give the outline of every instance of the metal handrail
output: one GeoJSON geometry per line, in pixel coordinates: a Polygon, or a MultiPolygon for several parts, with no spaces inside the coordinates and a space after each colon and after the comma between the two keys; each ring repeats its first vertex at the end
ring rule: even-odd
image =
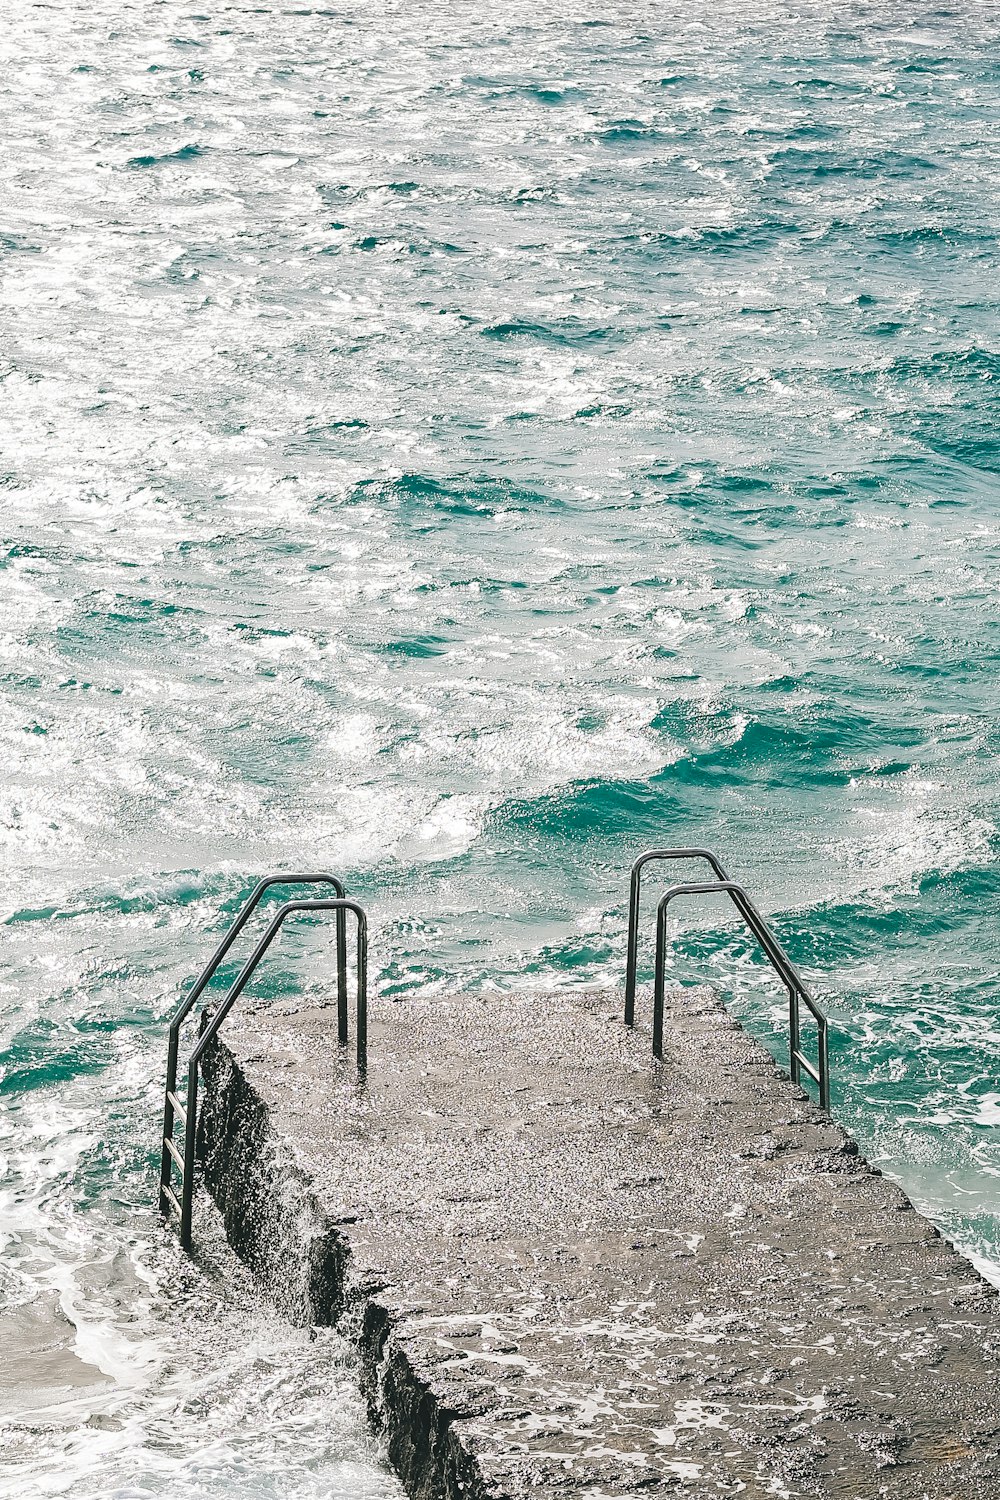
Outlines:
{"type": "Polygon", "coordinates": [[[790,1058],[790,1076],[795,1083],[801,1083],[801,1069],[805,1070],[818,1086],[820,1107],[828,1111],[830,1107],[828,1020],[808,991],[797,969],[784,951],[775,935],[743,887],[736,882],[723,881],[683,884],[671,887],[658,902],[654,985],[653,1052],[658,1059],[663,1057],[662,1040],[665,988],[666,918],[669,904],[678,896],[722,893],[729,895],[787,989],[789,997],[790,1058]],[[817,1026],[818,1068],[801,1052],[800,1016],[799,1001],[804,1001],[817,1026]]]}
{"type": "MultiPolygon", "coordinates": [[[[181,1001],[171,1019],[168,1035],[168,1049],[162,1144],[159,1204],[162,1214],[168,1213],[173,1196],[170,1190],[173,1130],[177,1110],[175,1105],[180,1031],[184,1021],[209,983],[268,889],[276,885],[330,884],[341,901],[345,896],[345,888],[338,876],[325,872],[313,873],[277,873],[261,879],[248,898],[233,924],[220,942],[193,985],[181,1001]]],[[[339,912],[337,921],[338,1041],[346,1045],[348,1022],[346,950],[346,913],[339,912]]]]}
{"type": "Polygon", "coordinates": [[[197,1105],[199,1068],[202,1057],[286,919],[296,912],[334,911],[345,918],[348,910],[355,915],[357,923],[357,987],[356,1052],[358,1073],[364,1077],[367,1060],[367,917],[361,906],[352,900],[341,898],[291,901],[285,904],[278,911],[216,1011],[210,1016],[189,1059],[187,1096],[185,1104],[185,1145],[181,1179],[182,1195],[180,1205],[180,1238],[183,1249],[190,1249],[197,1125],[197,1105]]]}
{"type": "Polygon", "coordinates": [[[673,886],[659,902],[657,921],[657,952],[654,985],[654,1055],[662,1059],[662,1023],[665,981],[665,914],[670,901],[680,894],[727,893],[789,993],[790,1073],[794,1082],[801,1083],[802,1069],[819,1085],[821,1107],[830,1109],[828,1021],[807,988],[799,972],[743,886],[731,880],[714,852],[702,847],[645,850],[634,862],[631,872],[625,996],[625,1023],[633,1026],[637,971],[640,892],[642,871],[648,863],[662,860],[699,859],[707,863],[717,877],[716,881],[673,886]],[[802,1053],[800,1002],[804,1004],[817,1024],[818,1068],[802,1053]]]}
{"type": "Polygon", "coordinates": [[[645,851],[634,862],[631,871],[625,995],[625,1025],[634,1026],[634,1010],[637,974],[639,921],[640,889],[642,870],[649,862],[685,859],[699,859],[708,863],[719,881],[728,881],[729,878],[714,852],[702,847],[655,849],[645,851]]]}

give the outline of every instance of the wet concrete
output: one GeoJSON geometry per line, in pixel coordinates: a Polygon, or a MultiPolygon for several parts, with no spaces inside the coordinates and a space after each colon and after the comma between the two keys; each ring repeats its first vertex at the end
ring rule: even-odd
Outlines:
{"type": "Polygon", "coordinates": [[[338,1324],[357,1341],[364,1389],[392,1460],[415,1500],[487,1496],[835,1496],[842,1500],[952,1500],[973,1495],[1000,1500],[1000,1315],[994,1290],[808,1100],[709,994],[687,990],[669,1001],[666,1062],[652,1065],[648,1034],[621,1026],[619,996],[490,997],[377,1003],[367,1085],[359,1090],[331,1041],[332,1011],[261,1010],[225,1028],[208,1061],[201,1147],[208,1181],[236,1248],[293,1318],[338,1324]]]}

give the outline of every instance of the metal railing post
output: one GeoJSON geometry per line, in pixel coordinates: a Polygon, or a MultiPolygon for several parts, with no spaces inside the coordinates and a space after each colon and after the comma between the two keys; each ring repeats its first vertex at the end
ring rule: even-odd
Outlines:
{"type": "Polygon", "coordinates": [[[191,1249],[192,1235],[193,1196],[195,1167],[197,1098],[198,1092],[198,1062],[193,1056],[188,1068],[188,1083],[186,1101],[184,1164],[181,1186],[181,1205],[180,1240],[182,1248],[187,1251],[191,1249]]]}
{"type": "Polygon", "coordinates": [[[641,882],[642,871],[646,864],[656,861],[687,859],[698,859],[708,863],[719,881],[728,880],[728,876],[712,851],[702,847],[669,848],[644,851],[632,865],[630,879],[629,914],[627,947],[624,1020],[626,1025],[633,1026],[637,977],[641,882]]]}
{"type": "MultiPolygon", "coordinates": [[[[368,938],[367,917],[360,907],[356,907],[357,923],[357,953],[356,958],[357,976],[356,1029],[356,1066],[360,1078],[364,1079],[367,1069],[367,976],[368,938]]],[[[346,924],[346,909],[338,915],[346,924]]]]}
{"type": "MultiPolygon", "coordinates": [[[[665,1004],[666,933],[667,908],[675,898],[682,895],[727,894],[787,990],[789,998],[790,1077],[798,1084],[804,1069],[818,1086],[821,1107],[828,1111],[830,1106],[828,1020],[808,991],[797,969],[743,886],[724,877],[712,882],[699,882],[675,885],[667,890],[660,899],[657,909],[653,1007],[652,1054],[661,1061],[663,1056],[663,1016],[665,1004]],[[817,1026],[818,1060],[815,1068],[802,1051],[800,1001],[805,1004],[817,1026]]],[[[649,851],[633,865],[630,887],[629,971],[626,977],[626,1023],[634,1024],[635,947],[632,936],[633,914],[638,912],[638,877],[643,864],[650,859],[706,856],[714,868],[722,869],[715,857],[702,850],[649,851]],[[629,1016],[629,978],[631,982],[632,1020],[629,1016]]]]}
{"type": "MultiPolygon", "coordinates": [[[[364,1078],[367,1064],[367,1001],[368,933],[366,913],[359,904],[343,896],[335,899],[315,899],[286,902],[276,913],[214,1013],[203,1013],[204,1026],[188,1062],[187,1096],[183,1107],[176,1097],[177,1033],[172,1030],[168,1061],[168,1078],[175,1086],[168,1091],[170,1137],[164,1136],[165,1180],[161,1173],[160,1207],[165,1214],[172,1203],[179,1211],[181,1244],[186,1250],[191,1247],[194,1180],[197,1143],[199,1074],[202,1057],[288,917],[296,913],[335,912],[337,925],[338,1013],[338,1044],[347,1038],[341,1035],[341,1017],[346,1015],[347,958],[346,951],[346,915],[353,912],[357,925],[357,995],[356,1028],[357,1066],[359,1077],[364,1078]],[[185,1128],[183,1158],[175,1149],[172,1138],[174,1112],[180,1112],[185,1128]],[[181,1195],[178,1203],[170,1185],[170,1160],[181,1167],[181,1195]]],[[[216,967],[222,948],[215,955],[216,967]]],[[[259,901],[260,888],[254,894],[259,901]]]]}
{"type": "MultiPolygon", "coordinates": [[[[173,1143],[175,1110],[170,1097],[176,1095],[180,1030],[184,1021],[211,980],[268,889],[278,885],[330,884],[340,900],[345,898],[344,882],[329,872],[305,873],[281,872],[262,878],[257,884],[190,989],[183,997],[171,1019],[168,1034],[168,1048],[161,1156],[159,1207],[161,1214],[168,1215],[172,1155],[169,1143],[173,1143]]],[[[346,1043],[347,1017],[346,955],[346,920],[340,917],[337,934],[338,954],[338,1026],[341,1041],[346,1043]]]]}
{"type": "Polygon", "coordinates": [[[655,1057],[662,1061],[663,1055],[663,1016],[665,1001],[666,918],[667,908],[670,899],[669,894],[660,901],[657,910],[654,985],[652,1049],[655,1057]]]}
{"type": "Polygon", "coordinates": [[[788,986],[789,1006],[790,1078],[794,1083],[801,1084],[801,1071],[799,1056],[801,1050],[800,1039],[800,1019],[798,991],[792,986],[788,986]]]}
{"type": "Polygon", "coordinates": [[[358,1076],[363,1077],[367,1067],[367,917],[362,907],[345,897],[340,900],[287,901],[274,915],[264,934],[244,964],[216,1011],[209,1017],[187,1065],[187,1097],[184,1124],[184,1164],[181,1191],[180,1239],[185,1251],[190,1249],[190,1222],[195,1184],[195,1153],[198,1140],[198,1071],[207,1049],[222,1024],[252,979],[253,973],[289,916],[296,912],[329,912],[344,913],[353,911],[357,924],[357,1059],[358,1076]]]}
{"type": "Polygon", "coordinates": [[[821,1014],[816,1016],[818,1033],[818,1048],[820,1104],[828,1113],[830,1109],[830,1076],[828,1034],[829,1028],[828,1018],[821,1014]]]}
{"type": "Polygon", "coordinates": [[[628,1027],[634,1026],[634,1014],[638,953],[640,885],[642,865],[644,861],[640,860],[633,865],[630,878],[629,918],[628,927],[626,973],[624,1021],[628,1027]]]}
{"type": "MultiPolygon", "coordinates": [[[[337,910],[336,917],[338,1023],[338,1044],[346,1047],[348,1040],[347,957],[347,940],[346,911],[342,908],[337,910]]],[[[345,893],[343,887],[336,891],[339,898],[343,900],[345,893]]]]}

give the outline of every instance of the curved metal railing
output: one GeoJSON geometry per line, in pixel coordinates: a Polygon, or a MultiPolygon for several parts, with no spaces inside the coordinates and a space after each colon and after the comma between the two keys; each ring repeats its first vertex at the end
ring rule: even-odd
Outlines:
{"type": "Polygon", "coordinates": [[[354,913],[357,925],[357,1006],[356,1029],[357,1067],[362,1076],[367,1064],[367,918],[362,906],[346,897],[340,878],[324,872],[307,874],[275,874],[260,881],[172,1017],[169,1032],[159,1203],[161,1212],[166,1218],[173,1209],[179,1220],[181,1244],[190,1250],[197,1130],[198,1076],[203,1055],[289,915],[300,913],[334,912],[336,921],[338,1017],[338,1042],[343,1046],[348,1040],[347,963],[347,913],[354,913]],[[280,907],[215,1011],[202,1013],[202,1031],[188,1061],[187,1097],[182,1101],[176,1092],[180,1029],[268,889],[277,885],[308,885],[329,884],[337,897],[292,900],[280,907]],[[174,1139],[175,1119],[180,1118],[184,1128],[183,1154],[174,1139]],[[180,1177],[180,1197],[174,1192],[171,1179],[175,1167],[180,1177]]]}
{"type": "Polygon", "coordinates": [[[174,1205],[180,1214],[180,1238],[183,1248],[190,1249],[197,1124],[198,1077],[202,1057],[287,918],[294,913],[330,911],[354,913],[357,923],[357,988],[356,1055],[359,1074],[364,1075],[367,1063],[367,917],[360,905],[348,899],[316,899],[287,902],[278,911],[216,1011],[212,1013],[189,1059],[187,1096],[183,1112],[185,1127],[185,1147],[182,1161],[171,1141],[171,1155],[181,1170],[182,1197],[179,1204],[172,1194],[174,1205]]]}
{"type": "Polygon", "coordinates": [[[803,1069],[818,1086],[821,1108],[830,1110],[828,1022],[779,940],[742,885],[729,879],[715,854],[703,848],[685,849],[647,851],[633,865],[631,879],[625,1017],[626,1024],[633,1025],[637,961],[640,884],[642,868],[651,861],[699,857],[709,863],[718,878],[713,881],[678,884],[667,890],[658,902],[654,979],[653,1054],[663,1059],[663,1016],[665,996],[666,925],[668,905],[680,895],[727,894],[786,988],[789,997],[790,1073],[793,1081],[800,1084],[803,1069]],[[805,1005],[817,1027],[818,1062],[816,1066],[802,1053],[800,1004],[805,1005]]]}
{"type": "Polygon", "coordinates": [[[636,859],[631,869],[625,1000],[625,1023],[630,1026],[634,1025],[634,1011],[637,971],[639,924],[640,890],[642,871],[647,864],[658,861],[671,861],[683,859],[699,859],[709,864],[719,881],[727,881],[729,877],[712,851],[701,847],[647,850],[636,859]]]}
{"type": "MultiPolygon", "coordinates": [[[[310,873],[277,873],[262,878],[254,888],[231,927],[223,937],[191,988],[185,995],[172,1016],[169,1029],[161,1161],[159,1207],[164,1216],[177,1202],[170,1190],[171,1164],[174,1155],[169,1144],[173,1138],[175,1116],[182,1111],[176,1093],[180,1033],[185,1020],[212,979],[251,916],[268,890],[277,885],[331,885],[340,900],[345,898],[345,887],[338,877],[327,872],[310,873]]],[[[346,1045],[348,1020],[346,949],[346,913],[340,913],[337,923],[338,1040],[346,1045]]]]}

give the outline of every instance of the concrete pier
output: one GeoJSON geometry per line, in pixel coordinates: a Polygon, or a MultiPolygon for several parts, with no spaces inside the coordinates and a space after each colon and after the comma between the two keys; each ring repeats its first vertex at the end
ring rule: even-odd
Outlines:
{"type": "Polygon", "coordinates": [[[230,1018],[208,1058],[200,1144],[207,1178],[234,1245],[293,1318],[338,1324],[357,1342],[363,1386],[392,1461],[415,1500],[531,1496],[837,1497],[841,1500],[1000,1500],[1000,1316],[994,1291],[802,1092],[706,991],[670,996],[664,1064],[652,1064],[648,1033],[621,1025],[619,996],[508,996],[376,1003],[367,1082],[360,1088],[334,1041],[333,1011],[262,1009],[230,1018]]]}

